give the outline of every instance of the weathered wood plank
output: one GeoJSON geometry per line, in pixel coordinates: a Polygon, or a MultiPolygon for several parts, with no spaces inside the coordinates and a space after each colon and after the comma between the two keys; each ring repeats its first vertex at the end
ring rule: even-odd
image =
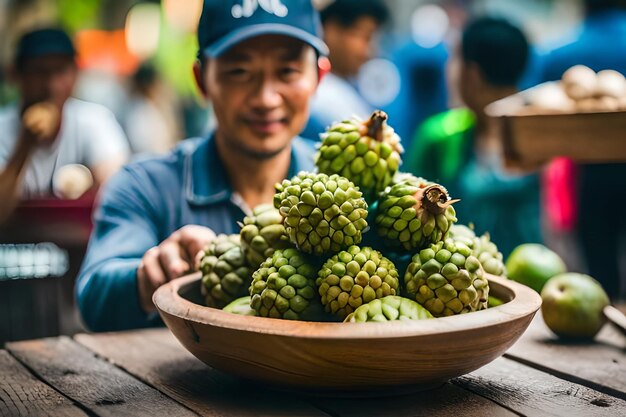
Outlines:
{"type": "Polygon", "coordinates": [[[307,402],[299,399],[290,394],[278,393],[255,384],[247,383],[212,369],[201,362],[186,351],[167,329],[151,329],[132,332],[101,334],[82,334],[75,336],[75,340],[101,356],[109,359],[127,371],[200,414],[214,416],[325,416],[326,414],[307,402]]]}
{"type": "Polygon", "coordinates": [[[597,390],[622,399],[626,399],[626,339],[613,326],[605,325],[593,342],[575,343],[562,341],[552,334],[543,321],[539,313],[535,318],[523,336],[504,356],[573,382],[578,383],[597,390]]]}
{"type": "Polygon", "coordinates": [[[61,395],[53,389],[33,376],[30,372],[6,351],[0,349],[0,416],[14,417],[19,416],[43,416],[77,417],[86,415],[81,409],[73,405],[71,401],[61,395]]]}
{"type": "Polygon", "coordinates": [[[409,417],[432,416],[450,417],[469,416],[514,416],[515,414],[495,403],[478,395],[447,382],[441,387],[432,390],[391,397],[369,397],[356,400],[349,398],[327,398],[313,400],[314,404],[334,416],[349,417],[376,416],[385,417],[409,417]]]}
{"type": "Polygon", "coordinates": [[[114,416],[125,415],[154,417],[155,415],[180,416],[192,416],[196,414],[157,391],[134,378],[113,365],[96,357],[93,353],[66,337],[7,343],[6,347],[9,352],[28,367],[41,379],[85,408],[99,415],[106,416],[114,416]]]}
{"type": "Polygon", "coordinates": [[[520,414],[531,416],[571,416],[602,417],[611,415],[618,416],[626,416],[626,401],[605,394],[578,384],[572,383],[543,372],[505,358],[500,358],[468,375],[455,379],[453,383],[494,401],[520,414]]]}

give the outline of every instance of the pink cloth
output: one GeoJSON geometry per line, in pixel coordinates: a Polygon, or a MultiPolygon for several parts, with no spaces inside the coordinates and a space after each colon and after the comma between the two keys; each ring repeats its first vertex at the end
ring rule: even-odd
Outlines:
{"type": "Polygon", "coordinates": [[[547,217],[550,228],[556,231],[570,231],[576,226],[578,213],[577,200],[577,168],[573,161],[564,157],[559,157],[550,162],[543,174],[543,193],[544,211],[547,215],[547,217]]]}

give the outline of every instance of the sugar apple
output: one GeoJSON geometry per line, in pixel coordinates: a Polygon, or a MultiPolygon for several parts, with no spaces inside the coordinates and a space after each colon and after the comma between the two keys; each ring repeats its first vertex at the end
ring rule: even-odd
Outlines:
{"type": "Polygon", "coordinates": [[[392,245],[401,245],[407,250],[422,248],[432,243],[436,243],[445,237],[451,225],[457,221],[456,214],[453,206],[458,200],[450,200],[447,190],[442,186],[414,176],[406,176],[399,182],[389,187],[383,192],[379,201],[375,221],[379,235],[385,238],[392,245]]]}
{"type": "Polygon", "coordinates": [[[251,306],[259,316],[266,317],[296,320],[313,320],[317,319],[321,310],[319,299],[316,294],[315,280],[317,273],[317,269],[310,259],[293,248],[282,250],[276,250],[271,257],[262,263],[260,267],[253,275],[253,279],[249,289],[251,297],[251,306]]]}
{"type": "Polygon", "coordinates": [[[387,296],[380,299],[376,299],[359,307],[352,313],[347,316],[344,322],[383,322],[399,320],[417,320],[433,318],[432,314],[427,310],[416,302],[410,299],[398,296],[387,296]]]}
{"type": "Polygon", "coordinates": [[[256,316],[256,311],[250,307],[251,297],[249,296],[244,296],[233,301],[229,304],[223,308],[223,310],[234,314],[252,316],[256,316]]]}
{"type": "Polygon", "coordinates": [[[284,218],[284,224],[289,237],[299,250],[306,253],[319,255],[330,252],[337,252],[342,249],[361,242],[363,230],[367,227],[367,204],[358,188],[350,181],[337,175],[330,175],[302,172],[291,179],[276,185],[277,192],[274,198],[274,205],[284,218]]]}
{"type": "Polygon", "coordinates": [[[234,300],[247,294],[247,289],[251,280],[251,270],[247,263],[243,254],[240,242],[240,236],[236,234],[229,235],[221,234],[212,241],[204,251],[200,264],[200,269],[202,273],[202,280],[201,292],[205,299],[206,305],[211,307],[222,308],[234,300]]]}
{"type": "Polygon", "coordinates": [[[469,226],[454,224],[450,230],[450,236],[456,239],[467,238],[466,244],[471,246],[473,255],[477,257],[483,266],[485,272],[495,275],[500,276],[506,275],[506,270],[503,258],[503,254],[499,251],[495,243],[491,241],[489,233],[486,233],[479,237],[475,233],[471,224],[469,226]]]}
{"type": "Polygon", "coordinates": [[[472,249],[463,241],[450,238],[434,244],[414,255],[404,277],[406,296],[414,299],[432,313],[435,317],[446,316],[481,310],[487,308],[489,285],[480,262],[472,253],[472,249]]]}
{"type": "Polygon", "coordinates": [[[366,122],[356,119],[343,121],[330,126],[326,132],[321,135],[322,142],[316,158],[316,164],[320,172],[330,175],[338,174],[347,178],[360,188],[368,202],[372,203],[391,181],[399,167],[403,150],[398,135],[386,124],[387,114],[377,109],[366,122]]]}
{"type": "Polygon", "coordinates": [[[399,284],[399,274],[393,263],[386,258],[379,252],[369,247],[352,246],[345,250],[340,252],[326,261],[319,272],[316,282],[321,300],[326,310],[342,320],[360,306],[376,299],[398,294],[399,284]]]}
{"type": "Polygon", "coordinates": [[[244,255],[252,269],[257,269],[263,261],[272,256],[275,249],[285,249],[291,246],[290,242],[283,224],[283,218],[278,211],[272,204],[262,204],[254,208],[252,215],[244,218],[240,233],[241,237],[241,243],[244,255]]]}

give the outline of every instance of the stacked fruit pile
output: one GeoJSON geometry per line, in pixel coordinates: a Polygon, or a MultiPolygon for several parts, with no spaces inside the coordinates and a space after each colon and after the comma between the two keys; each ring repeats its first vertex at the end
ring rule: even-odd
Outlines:
{"type": "Polygon", "coordinates": [[[593,112],[626,110],[626,78],[619,72],[612,70],[602,70],[597,73],[589,67],[582,65],[577,65],[570,68],[564,73],[559,83],[546,83],[531,90],[529,100],[530,104],[544,110],[559,112],[593,112]]]}
{"type": "Polygon", "coordinates": [[[342,320],[348,322],[414,320],[473,312],[488,308],[489,285],[485,273],[504,274],[502,255],[487,235],[478,237],[466,226],[453,226],[457,219],[452,200],[444,186],[399,171],[402,149],[398,137],[386,121],[387,115],[377,110],[367,121],[347,120],[333,125],[324,133],[316,160],[318,172],[303,172],[277,185],[273,205],[258,206],[243,222],[240,235],[221,236],[206,249],[201,263],[203,292],[208,306],[223,307],[230,312],[286,319],[323,321],[342,320]],[[408,261],[408,267],[398,270],[403,257],[408,261]]]}

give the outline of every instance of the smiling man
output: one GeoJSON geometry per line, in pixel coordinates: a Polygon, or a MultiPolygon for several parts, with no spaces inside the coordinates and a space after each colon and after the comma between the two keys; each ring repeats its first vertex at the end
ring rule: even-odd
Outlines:
{"type": "Polygon", "coordinates": [[[327,54],[327,48],[320,39],[319,18],[309,0],[238,0],[225,7],[222,0],[206,0],[198,28],[199,58],[194,70],[199,90],[213,104],[218,126],[210,137],[185,141],[168,156],[127,166],[108,183],[95,216],[95,227],[77,285],[77,298],[85,324],[94,331],[114,330],[152,326],[160,323],[152,302],[152,295],[159,286],[188,272],[198,252],[218,233],[239,233],[238,223],[256,204],[271,202],[275,183],[300,171],[313,169],[313,145],[296,136],[308,119],[309,102],[319,83],[318,57],[327,54]]]}

